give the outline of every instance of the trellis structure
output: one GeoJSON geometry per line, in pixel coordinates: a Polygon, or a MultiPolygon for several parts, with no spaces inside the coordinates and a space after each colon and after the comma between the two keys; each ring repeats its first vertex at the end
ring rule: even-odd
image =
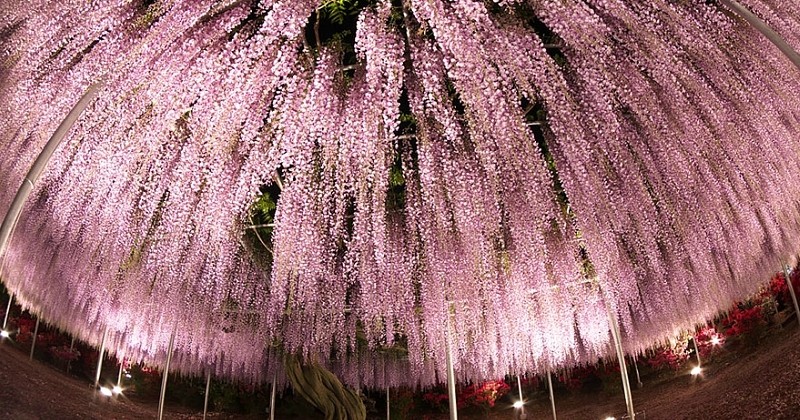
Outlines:
{"type": "Polygon", "coordinates": [[[279,0],[258,2],[201,0],[74,5],[5,1],[0,26],[0,142],[9,152],[0,157],[1,207],[21,211],[23,202],[11,200],[13,187],[33,196],[10,243],[10,224],[1,231],[5,282],[25,306],[36,308],[55,324],[93,343],[108,328],[108,348],[133,360],[164,364],[175,346],[174,367],[184,372],[262,381],[277,374],[282,353],[300,354],[337,367],[345,383],[389,388],[410,377],[412,384],[433,384],[454,371],[462,381],[570,365],[638,351],[677,328],[690,326],[749,293],[792,252],[800,236],[799,183],[789,182],[800,174],[800,79],[796,68],[800,6],[778,1],[667,2],[509,0],[493,2],[426,0],[364,2],[350,54],[339,40],[308,39],[303,31],[319,2],[279,0]],[[246,237],[254,202],[283,176],[272,224],[266,269],[246,237]],[[387,361],[384,378],[367,377],[363,369],[376,361],[359,347],[392,348],[399,339],[408,351],[408,362],[387,361]],[[38,164],[23,177],[51,131],[66,137],[46,171],[38,164]],[[75,103],[86,112],[61,119],[75,103]],[[176,325],[174,336],[163,335],[161,325],[176,325]],[[731,13],[742,14],[768,38],[731,13]],[[556,38],[560,51],[545,48],[556,38]]]}

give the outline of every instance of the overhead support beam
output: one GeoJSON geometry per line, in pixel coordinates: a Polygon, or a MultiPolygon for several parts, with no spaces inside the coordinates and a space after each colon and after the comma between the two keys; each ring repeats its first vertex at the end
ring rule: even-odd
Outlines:
{"type": "Polygon", "coordinates": [[[0,226],[0,259],[4,258],[9,242],[28,197],[44,171],[54,152],[61,143],[90,102],[95,98],[102,84],[98,83],[90,86],[78,102],[72,109],[56,130],[32,165],[22,184],[19,188],[0,226]]]}
{"type": "Polygon", "coordinates": [[[764,21],[740,3],[734,0],[720,0],[720,3],[741,17],[762,34],[792,61],[795,66],[800,70],[800,55],[792,46],[787,43],[783,37],[774,30],[764,21]]]}

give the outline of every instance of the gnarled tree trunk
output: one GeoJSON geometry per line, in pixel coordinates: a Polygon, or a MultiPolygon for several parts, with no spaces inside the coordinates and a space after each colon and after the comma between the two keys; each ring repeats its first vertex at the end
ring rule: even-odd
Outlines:
{"type": "Polygon", "coordinates": [[[366,420],[366,409],[360,397],[353,391],[344,387],[335,375],[316,363],[301,363],[298,357],[288,355],[285,360],[286,373],[295,391],[314,406],[323,412],[326,420],[366,420]]]}

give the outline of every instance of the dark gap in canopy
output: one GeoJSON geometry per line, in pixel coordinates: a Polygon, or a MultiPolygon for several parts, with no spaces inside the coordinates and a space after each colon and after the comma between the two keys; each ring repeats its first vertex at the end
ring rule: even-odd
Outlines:
{"type": "Polygon", "coordinates": [[[254,36],[257,30],[262,25],[266,15],[266,11],[262,10],[258,7],[258,2],[253,1],[250,6],[250,10],[247,17],[246,17],[228,33],[228,41],[232,40],[239,33],[243,31],[248,31],[248,38],[254,36]]]}
{"type": "Polygon", "coordinates": [[[158,21],[162,17],[163,13],[159,6],[159,0],[142,0],[136,8],[132,21],[134,25],[143,28],[148,28],[158,21]]]}
{"type": "Polygon", "coordinates": [[[543,21],[539,19],[532,7],[527,2],[520,2],[515,5],[515,14],[519,17],[521,21],[527,24],[540,39],[545,46],[547,54],[553,59],[558,66],[562,68],[566,67],[567,61],[559,46],[564,45],[564,43],[560,36],[547,26],[543,21]]]}
{"type": "Polygon", "coordinates": [[[405,213],[406,180],[403,165],[403,158],[406,152],[411,158],[411,163],[415,171],[418,166],[417,161],[418,157],[417,150],[416,127],[416,120],[411,110],[407,90],[404,86],[402,90],[399,102],[400,118],[400,123],[395,133],[393,166],[390,168],[389,181],[389,189],[386,200],[386,209],[390,214],[395,213],[401,216],[405,213]]]}
{"type": "Polygon", "coordinates": [[[335,0],[326,2],[308,17],[304,30],[305,43],[317,51],[324,45],[330,45],[338,47],[343,52],[342,65],[348,65],[356,64],[356,57],[354,48],[357,24],[359,13],[362,9],[375,3],[375,0],[335,0]]]}
{"type": "Polygon", "coordinates": [[[281,191],[277,184],[273,182],[274,183],[262,185],[259,189],[261,195],[257,199],[250,208],[247,222],[253,224],[244,230],[244,243],[250,249],[252,258],[260,267],[266,271],[270,270],[273,261],[272,248],[272,238],[274,230],[274,222],[277,206],[281,191]]]}
{"type": "Polygon", "coordinates": [[[82,61],[84,57],[92,51],[97,44],[105,38],[105,33],[94,40],[87,46],[71,59],[71,61],[66,65],[66,69],[70,69],[82,61]]]}
{"type": "Polygon", "coordinates": [[[0,43],[4,44],[16,34],[26,21],[23,19],[15,21],[6,26],[0,28],[0,43]]]}
{"type": "MultiPolygon", "coordinates": [[[[555,158],[552,153],[555,140],[555,135],[550,128],[548,122],[547,105],[539,102],[531,104],[529,100],[523,98],[521,104],[525,113],[525,122],[529,124],[546,164],[553,181],[552,189],[563,217],[561,221],[554,220],[553,223],[568,222],[576,222],[576,216],[570,204],[570,200],[561,180],[555,158]]],[[[521,2],[514,5],[514,11],[520,20],[530,27],[542,42],[547,53],[559,69],[564,77],[568,87],[572,92],[580,91],[580,82],[576,80],[567,57],[562,49],[565,44],[564,40],[538,17],[529,3],[521,2]]],[[[590,257],[587,245],[577,225],[573,228],[574,239],[578,241],[577,248],[577,258],[581,265],[581,273],[584,278],[591,279],[596,277],[596,271],[590,257]]],[[[555,231],[562,230],[560,226],[552,226],[555,231]]],[[[565,234],[571,234],[564,228],[565,234]]]]}

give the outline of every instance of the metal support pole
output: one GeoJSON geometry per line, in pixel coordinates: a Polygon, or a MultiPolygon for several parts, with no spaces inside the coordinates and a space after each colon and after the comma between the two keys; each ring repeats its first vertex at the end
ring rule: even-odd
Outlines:
{"type": "Polygon", "coordinates": [[[208,402],[210,390],[211,378],[211,374],[210,370],[207,374],[207,381],[205,391],[204,399],[203,420],[206,420],[208,406],[208,402]]]}
{"type": "Polygon", "coordinates": [[[162,377],[162,383],[160,393],[159,403],[158,408],[158,420],[163,420],[163,415],[165,396],[169,372],[170,365],[172,357],[175,334],[175,330],[173,330],[170,339],[168,347],[166,364],[165,365],[162,377]]]}
{"type": "Polygon", "coordinates": [[[745,20],[756,29],[778,48],[800,70],[800,54],[796,51],[776,32],[766,23],[744,6],[734,0],[720,0],[720,3],[727,7],[745,20]]]}
{"type": "Polygon", "coordinates": [[[457,412],[456,395],[454,371],[453,367],[451,347],[448,342],[446,350],[447,376],[448,396],[450,415],[450,420],[457,420],[458,416],[457,412]]]}
{"type": "Polygon", "coordinates": [[[34,353],[37,335],[38,335],[38,331],[40,322],[40,318],[38,317],[37,317],[33,334],[31,347],[29,359],[33,360],[34,353]]]}
{"type": "MultiPolygon", "coordinates": [[[[70,349],[70,355],[72,355],[72,352],[74,348],[75,338],[75,336],[72,336],[71,340],[70,349]]],[[[71,368],[71,363],[72,359],[68,360],[66,370],[68,374],[71,368]]]]}
{"type": "MultiPolygon", "coordinates": [[[[450,324],[451,311],[448,311],[446,346],[446,359],[447,377],[448,395],[450,416],[450,420],[458,420],[456,395],[455,380],[452,356],[451,333],[451,322],[450,324]]],[[[452,304],[450,308],[452,311],[452,304]]]]}
{"type": "Polygon", "coordinates": [[[9,293],[9,299],[5,313],[5,315],[2,326],[2,330],[6,332],[6,328],[8,319],[10,313],[10,309],[12,304],[13,298],[13,293],[9,293]]]}
{"type": "Polygon", "coordinates": [[[25,203],[32,190],[56,149],[60,144],[84,110],[95,97],[102,84],[98,83],[90,86],[78,102],[72,109],[56,130],[32,165],[9,208],[0,227],[0,258],[4,257],[7,247],[25,203]]]}
{"type": "Polygon", "coordinates": [[[788,264],[784,266],[784,273],[788,289],[790,293],[794,307],[795,311],[795,315],[798,317],[798,321],[800,321],[800,309],[794,288],[791,281],[791,269],[788,264]]]}
{"type": "Polygon", "coordinates": [[[521,376],[517,374],[517,381],[519,397],[519,400],[522,405],[521,405],[519,414],[518,419],[522,420],[526,420],[527,419],[527,415],[525,411],[524,398],[523,392],[522,391],[521,380],[521,376]]]}
{"type": "Polygon", "coordinates": [[[693,335],[692,340],[694,349],[696,356],[697,361],[697,365],[699,368],[702,364],[702,363],[698,346],[697,345],[697,339],[696,335],[693,335]]]}
{"type": "Polygon", "coordinates": [[[116,385],[117,387],[121,389],[122,387],[122,381],[124,366],[124,358],[120,361],[120,365],[118,375],[118,379],[116,385]]]}
{"type": "Polygon", "coordinates": [[[640,379],[640,376],[637,363],[636,356],[634,356],[633,359],[633,363],[635,370],[637,381],[637,388],[642,388],[643,386],[643,384],[640,379]]]}
{"type": "Polygon", "coordinates": [[[610,326],[611,333],[620,366],[623,387],[629,419],[633,420],[635,416],[631,390],[628,375],[619,327],[616,315],[612,312],[611,308],[607,300],[606,305],[610,326]]]}
{"type": "Polygon", "coordinates": [[[105,349],[108,327],[106,327],[103,334],[100,347],[98,359],[98,363],[96,371],[96,375],[94,385],[94,389],[98,389],[101,372],[102,368],[103,360],[105,349]]]}
{"type": "Polygon", "coordinates": [[[387,387],[386,392],[386,407],[387,405],[386,412],[386,416],[387,420],[390,420],[390,389],[391,388],[387,387]]]}
{"type": "Polygon", "coordinates": [[[276,372],[273,378],[270,401],[270,420],[275,420],[275,414],[276,386],[277,374],[276,372]]]}
{"type": "Polygon", "coordinates": [[[549,370],[547,373],[547,377],[549,393],[552,411],[553,416],[553,420],[557,420],[556,408],[555,406],[553,389],[551,377],[551,373],[549,370]]]}

